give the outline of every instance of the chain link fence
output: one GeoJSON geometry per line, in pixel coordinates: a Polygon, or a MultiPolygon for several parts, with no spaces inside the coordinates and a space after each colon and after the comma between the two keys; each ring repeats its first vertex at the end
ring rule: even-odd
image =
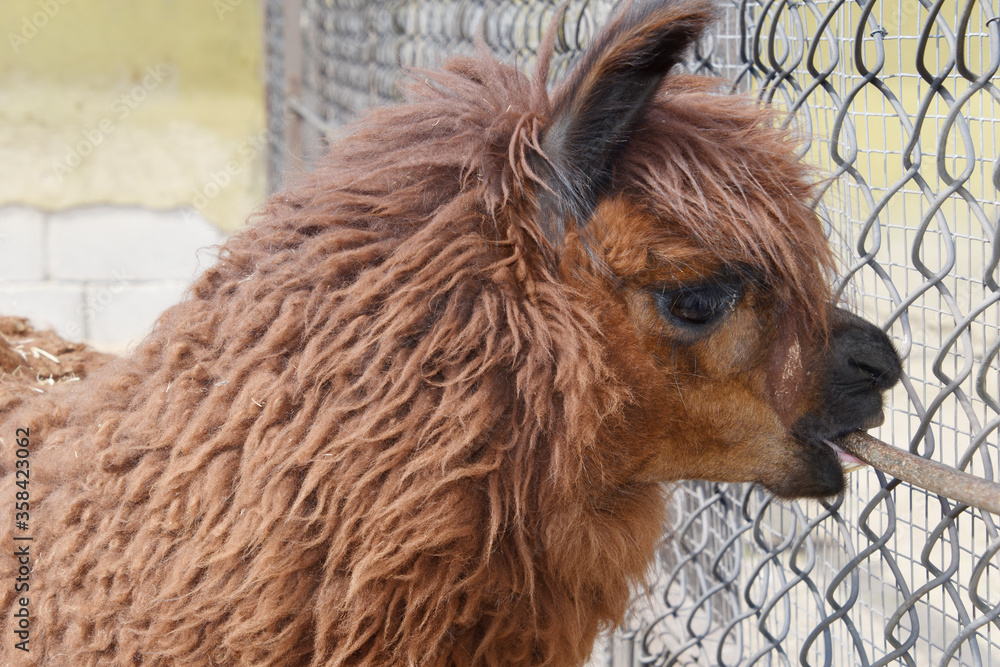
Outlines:
{"type": "MultiPolygon", "coordinates": [[[[873,434],[904,449],[991,480],[1000,477],[997,429],[1000,425],[1000,306],[1000,204],[1000,89],[994,84],[1000,64],[1000,20],[995,0],[724,1],[724,18],[693,54],[689,69],[726,78],[735,87],[781,108],[805,140],[802,155],[828,175],[816,206],[839,256],[842,298],[888,330],[904,358],[906,378],[890,397],[886,423],[873,434]]],[[[679,485],[672,498],[672,517],[647,589],[638,592],[625,623],[596,648],[593,665],[762,665],[856,666],[1000,665],[1000,532],[996,516],[929,493],[867,468],[850,475],[848,493],[829,502],[778,502],[753,487],[699,483],[679,485]]],[[[551,0],[292,0],[267,0],[271,187],[278,190],[285,176],[308,168],[345,123],[369,106],[393,101],[404,66],[436,64],[447,54],[472,51],[478,34],[497,55],[530,69],[543,33],[559,6],[551,0]]],[[[614,6],[613,0],[572,0],[561,25],[552,77],[565,70],[614,6]]]]}

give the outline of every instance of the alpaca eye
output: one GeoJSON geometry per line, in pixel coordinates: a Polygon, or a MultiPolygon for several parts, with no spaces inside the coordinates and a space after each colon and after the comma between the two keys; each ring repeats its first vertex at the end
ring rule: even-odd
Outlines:
{"type": "Polygon", "coordinates": [[[733,310],[741,294],[740,286],[736,283],[722,282],[683,287],[684,288],[654,292],[654,298],[661,316],[672,323],[685,327],[702,327],[712,323],[725,314],[733,310]]]}

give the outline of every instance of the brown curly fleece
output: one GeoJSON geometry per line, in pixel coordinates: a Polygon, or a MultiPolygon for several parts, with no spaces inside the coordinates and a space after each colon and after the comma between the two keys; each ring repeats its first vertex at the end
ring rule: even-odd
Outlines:
{"type": "MultiPolygon", "coordinates": [[[[0,663],[57,665],[579,665],[600,629],[617,622],[653,554],[664,512],[662,480],[697,475],[697,468],[655,468],[649,434],[654,428],[677,434],[677,446],[702,459],[679,388],[693,373],[680,361],[675,375],[658,365],[624,284],[649,279],[656,261],[677,275],[695,276],[724,265],[753,266],[785,320],[816,326],[816,303],[827,303],[825,241],[808,207],[808,175],[793,155],[790,141],[758,107],[693,77],[671,76],[622,153],[608,188],[621,195],[600,205],[583,242],[571,217],[558,244],[537,213],[543,193],[553,191],[535,166],[547,120],[572,86],[549,98],[542,81],[485,58],[457,58],[410,86],[408,104],[371,112],[302,185],[271,200],[249,228],[223,245],[219,262],[194,282],[186,299],[163,314],[151,335],[129,356],[110,362],[84,381],[56,387],[0,415],[3,450],[0,507],[13,506],[13,429],[31,427],[32,651],[15,651],[6,625],[0,663]],[[661,220],[657,238],[629,225],[661,220]],[[652,401],[667,401],[653,417],[652,401]]],[[[666,2],[653,18],[662,23],[689,21],[693,38],[711,17],[703,4],[666,2]]],[[[5,584],[1,602],[8,621],[18,596],[5,584]]],[[[739,477],[705,465],[703,477],[739,477]]],[[[0,540],[11,545],[12,522],[3,521],[0,540]]],[[[12,560],[3,558],[4,577],[12,576],[12,560]]]]}

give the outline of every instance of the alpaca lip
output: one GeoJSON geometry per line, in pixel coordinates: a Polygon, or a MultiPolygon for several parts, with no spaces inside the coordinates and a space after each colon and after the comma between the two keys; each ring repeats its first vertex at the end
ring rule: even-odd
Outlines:
{"type": "MultiPolygon", "coordinates": [[[[867,466],[868,464],[848,452],[830,440],[824,439],[823,442],[832,448],[837,456],[845,473],[850,473],[867,466]]],[[[858,430],[865,431],[881,426],[885,421],[885,416],[884,411],[880,410],[865,421],[858,430]]]]}
{"type": "Polygon", "coordinates": [[[831,448],[836,453],[845,474],[853,472],[862,468],[868,465],[853,455],[847,452],[832,441],[824,439],[823,442],[831,448]]]}
{"type": "Polygon", "coordinates": [[[881,410],[867,420],[861,425],[860,430],[865,430],[865,431],[882,426],[885,421],[885,412],[881,410]]]}

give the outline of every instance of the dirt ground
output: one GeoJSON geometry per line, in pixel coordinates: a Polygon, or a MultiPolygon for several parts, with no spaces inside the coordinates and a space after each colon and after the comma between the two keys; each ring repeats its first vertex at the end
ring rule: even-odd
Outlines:
{"type": "Polygon", "coordinates": [[[72,343],[61,338],[51,331],[39,331],[33,328],[26,319],[0,315],[0,413],[11,409],[30,392],[45,393],[46,389],[59,383],[78,381],[115,357],[111,355],[97,351],[81,343],[72,343]]]}

